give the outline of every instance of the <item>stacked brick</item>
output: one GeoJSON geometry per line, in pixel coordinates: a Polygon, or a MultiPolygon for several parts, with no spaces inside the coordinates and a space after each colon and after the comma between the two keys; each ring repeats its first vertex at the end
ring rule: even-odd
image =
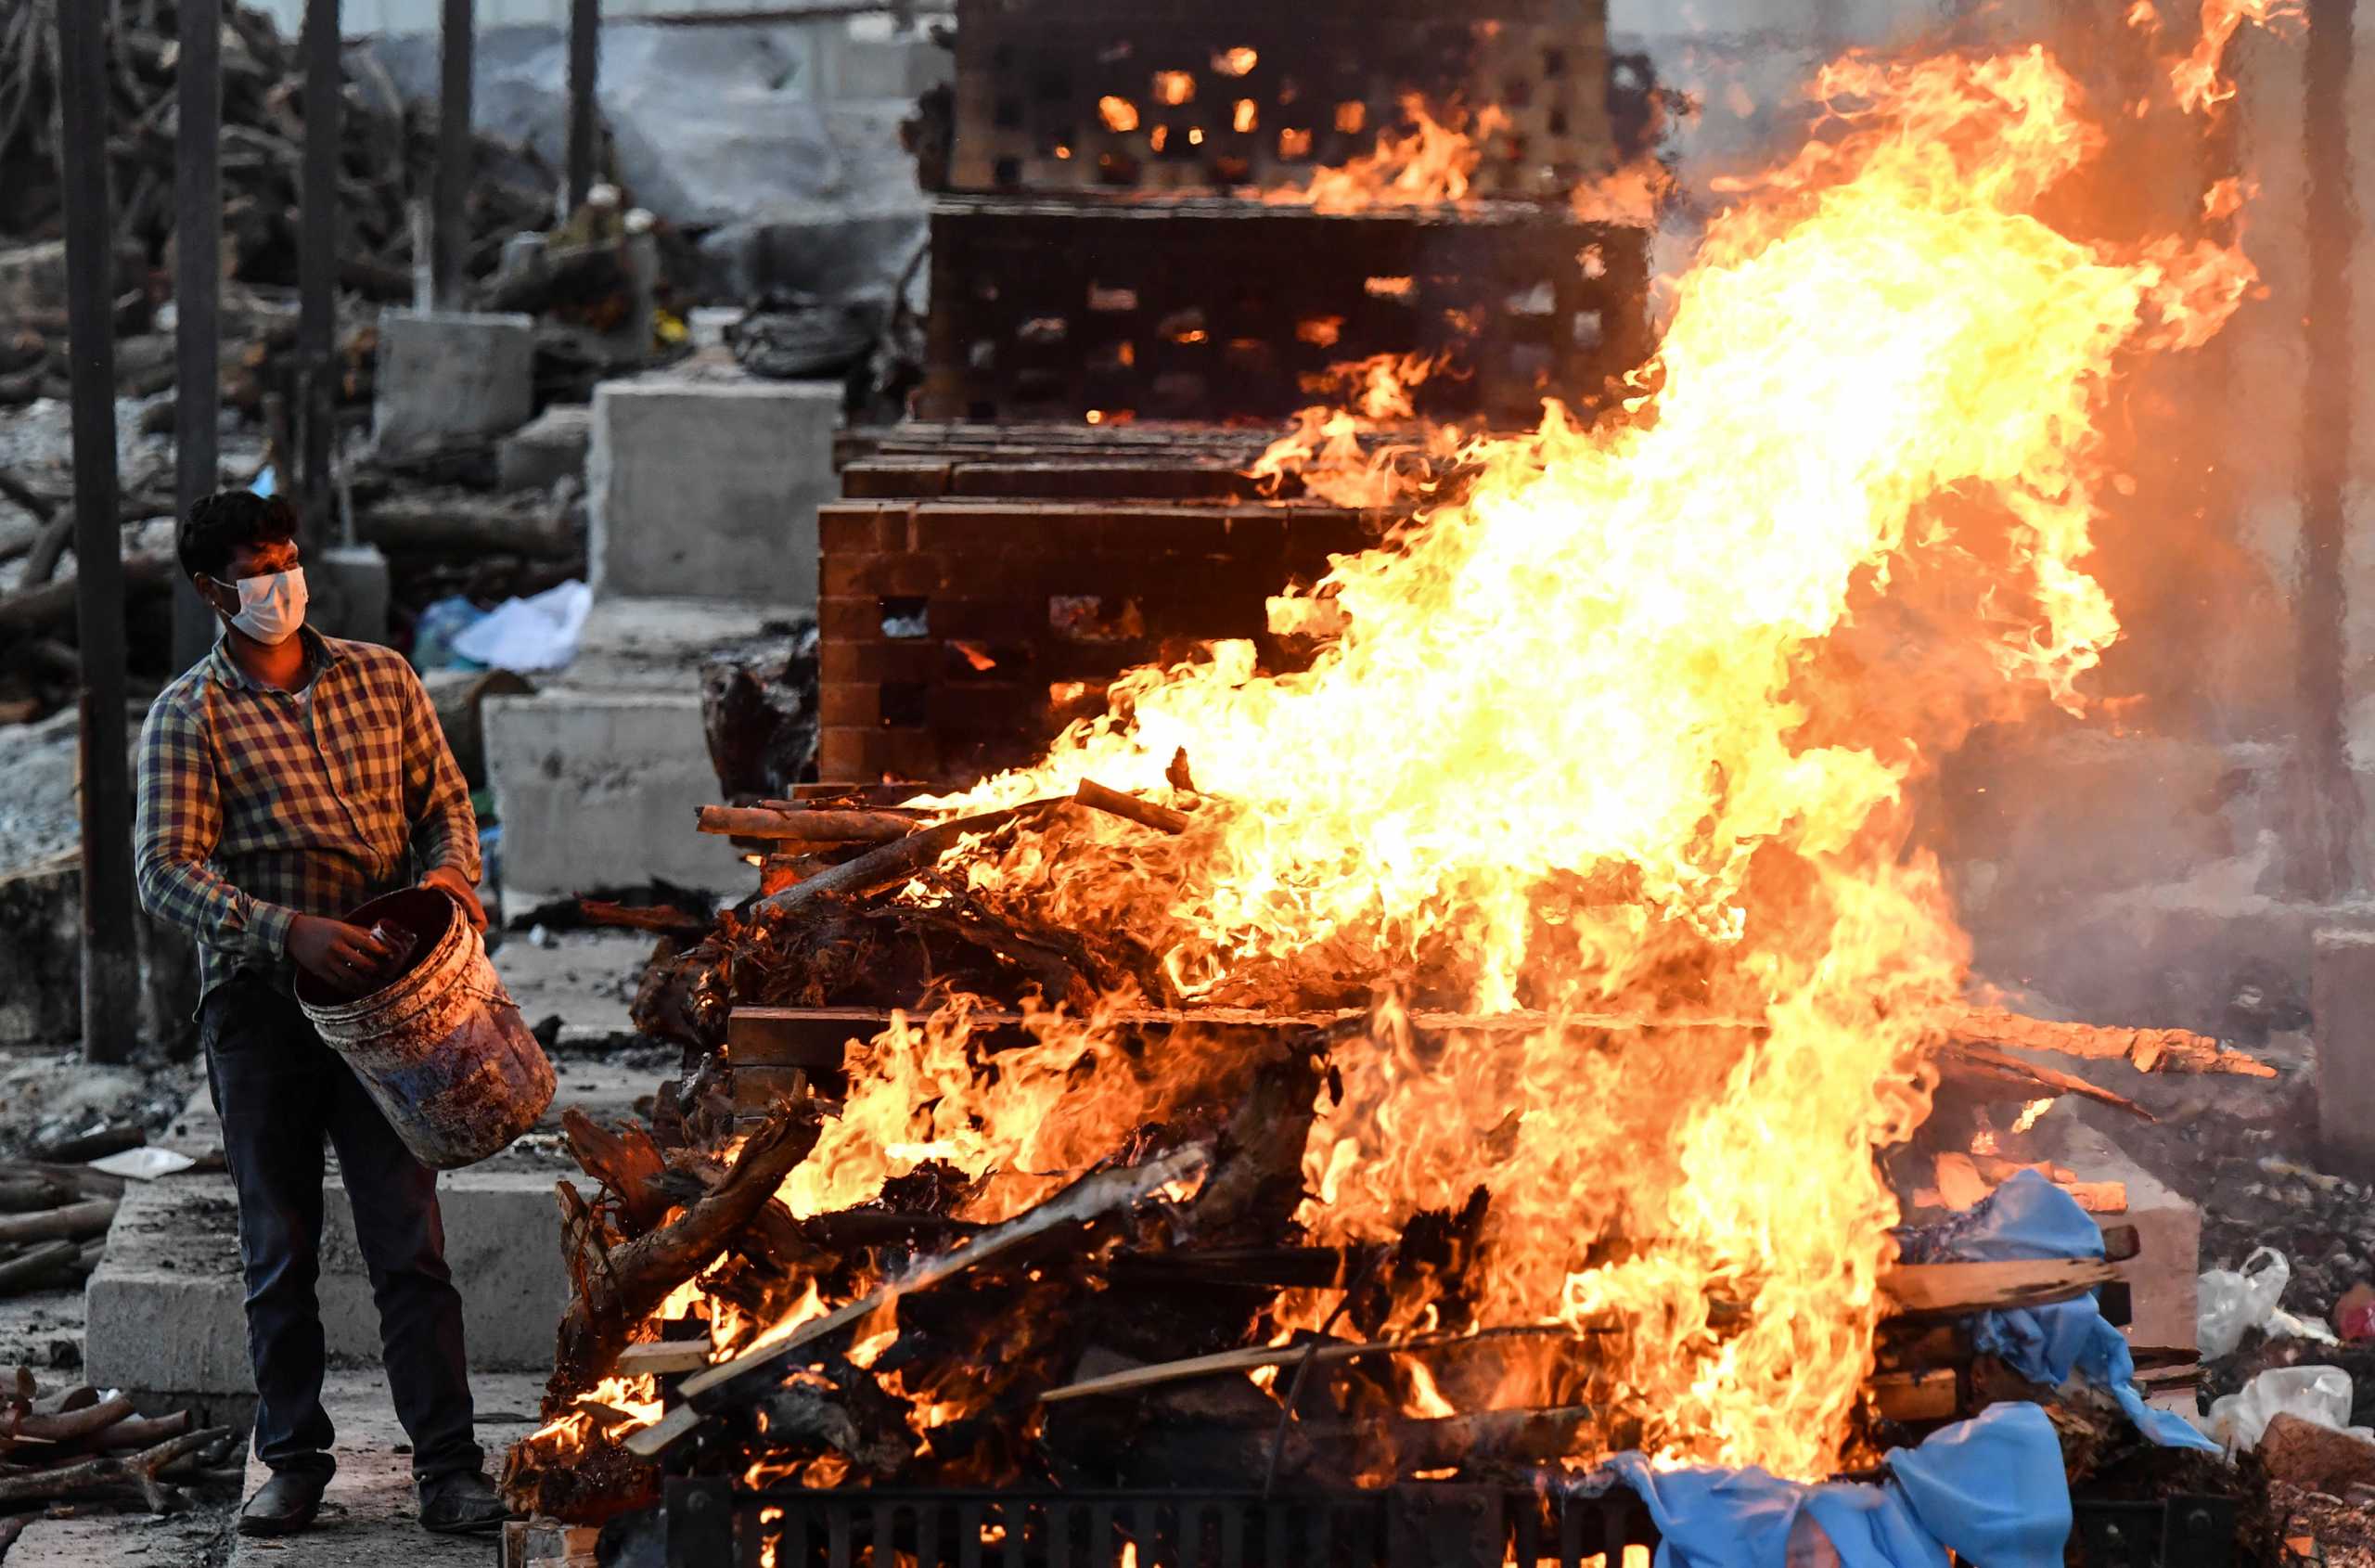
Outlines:
{"type": "Polygon", "coordinates": [[[1653,119],[1648,62],[1610,51],[1605,0],[1497,0],[1472,12],[1407,0],[1329,0],[1295,6],[1249,0],[959,0],[957,78],[944,193],[932,217],[933,318],[920,416],[969,420],[1271,418],[1312,401],[1327,366],[1388,354],[1441,357],[1448,366],[1417,392],[1417,412],[1433,418],[1526,418],[1545,392],[1587,402],[1640,357],[1647,232],[1573,219],[1567,195],[1637,152],[1653,119]],[[1473,134],[1467,202],[1456,207],[1380,205],[1344,214],[1270,199],[1372,153],[1413,94],[1473,134]]]}
{"type": "MultiPolygon", "coordinates": [[[[912,779],[956,783],[1031,760],[1069,720],[1101,710],[1107,683],[1124,668],[1188,653],[1213,637],[1251,637],[1273,666],[1292,655],[1268,635],[1265,601],[1286,583],[1316,581],[1331,555],[1365,547],[1378,525],[1355,513],[1309,503],[1228,499],[1026,499],[929,494],[846,500],[822,509],[820,777],[837,780],[912,779]]],[[[846,473],[853,487],[882,489],[903,471],[917,486],[964,482],[968,467],[988,486],[1012,477],[1013,464],[854,464],[846,473]]],[[[1072,478],[1044,480],[1052,487],[1166,488],[1137,476],[1162,469],[1040,464],[1072,478]]],[[[1219,472],[1189,464],[1171,490],[1198,481],[1218,490],[1219,472]]]]}

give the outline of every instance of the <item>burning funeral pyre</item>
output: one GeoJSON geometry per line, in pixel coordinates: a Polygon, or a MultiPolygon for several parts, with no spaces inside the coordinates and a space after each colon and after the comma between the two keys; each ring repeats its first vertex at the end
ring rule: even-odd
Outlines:
{"type": "MultiPolygon", "coordinates": [[[[2111,475],[2097,431],[2117,380],[2210,340],[2255,280],[2232,236],[2236,190],[2207,193],[2209,237],[2075,239],[2038,213],[2103,143],[2070,75],[2034,51],[1828,68],[1825,131],[1717,220],[1673,294],[1662,347],[1618,411],[1587,426],[1554,403],[1530,435],[1470,438],[1430,474],[1386,540],[1274,606],[1316,643],[1303,668],[1263,670],[1244,642],[1128,674],[1036,764],[946,796],[858,790],[737,814],[727,825],[795,844],[760,895],[654,962],[636,1022],[688,1048],[648,1130],[571,1129],[599,1201],[561,1192],[574,1278],[544,1428],[510,1455],[508,1490],[541,1513],[595,1521],[657,1501],[663,1465],[763,1485],[1327,1485],[1587,1467],[1619,1451],[1815,1480],[1868,1463],[1910,1424],[1955,1413],[1924,1407],[1914,1340],[1979,1308],[2069,1298],[2110,1277],[2100,1259],[1919,1265],[1901,1260],[1881,1154],[1917,1137],[1940,1085],[2012,1108],[2085,1087],[2017,1054],[2039,1047],[2180,1072],[2256,1069],[2198,1035],[2052,1025],[1971,1004],[1966,946],[1933,861],[1908,849],[1912,796],[1969,727],[2047,700],[2069,709],[2120,624],[2085,561],[2111,475]]],[[[2212,0],[2201,46],[2166,73],[2191,110],[2215,112],[2218,51],[2247,6],[2212,0]]],[[[1288,470],[1360,460],[1316,418],[1288,470]]]]}

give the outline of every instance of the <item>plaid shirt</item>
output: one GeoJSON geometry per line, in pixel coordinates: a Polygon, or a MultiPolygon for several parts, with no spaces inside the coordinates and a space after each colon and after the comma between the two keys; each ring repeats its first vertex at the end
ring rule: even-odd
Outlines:
{"type": "Polygon", "coordinates": [[[224,644],[159,694],[141,737],[135,844],[137,885],[146,910],[192,933],[200,948],[204,993],[245,968],[263,971],[284,987],[294,978],[286,941],[295,915],[337,916],[441,868],[452,867],[475,884],[480,869],[477,829],[466,785],[423,687],[403,656],[380,646],[327,638],[304,629],[313,679],[302,693],[263,688],[242,673],[224,644]]]}

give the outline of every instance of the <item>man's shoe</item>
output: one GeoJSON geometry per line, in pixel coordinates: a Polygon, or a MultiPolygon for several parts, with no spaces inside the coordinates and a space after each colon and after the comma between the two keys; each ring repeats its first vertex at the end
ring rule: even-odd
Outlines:
{"type": "Polygon", "coordinates": [[[514,1516],[500,1497],[491,1481],[480,1471],[456,1472],[425,1479],[419,1484],[420,1524],[428,1532],[444,1535],[470,1535],[494,1532],[514,1516]]]}
{"type": "Polygon", "coordinates": [[[250,1536],[272,1536],[291,1535],[305,1531],[314,1523],[328,1477],[323,1473],[307,1471],[278,1471],[242,1507],[238,1523],[238,1534],[250,1536]]]}

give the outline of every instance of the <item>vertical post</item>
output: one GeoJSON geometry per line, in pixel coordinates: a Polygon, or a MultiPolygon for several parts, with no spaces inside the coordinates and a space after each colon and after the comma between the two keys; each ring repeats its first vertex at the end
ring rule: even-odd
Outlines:
{"type": "Polygon", "coordinates": [[[2351,265],[2357,225],[2349,152],[2355,0],[2308,0],[2308,44],[2304,52],[2307,282],[2304,351],[2305,367],[2300,587],[2298,601],[2303,829],[2298,880],[2303,895],[2323,901],[2347,894],[2358,886],[2361,811],[2347,736],[2345,541],[2353,391],[2351,265]]]}
{"type": "MultiPolygon", "coordinates": [[[[223,0],[180,0],[178,19],[175,245],[177,506],[184,516],[219,483],[220,343],[219,305],[221,274],[219,139],[221,107],[220,51],[223,0]]],[[[176,670],[186,669],[206,655],[213,635],[214,618],[186,581],[177,581],[173,603],[173,661],[176,670]]]]}
{"type": "Polygon", "coordinates": [[[466,205],[473,173],[472,101],[474,80],[474,0],[443,0],[441,37],[441,87],[438,157],[431,236],[434,263],[433,296],[439,309],[459,309],[469,242],[466,205]]]}
{"type": "Polygon", "coordinates": [[[124,575],[121,553],[112,341],[113,234],[107,147],[109,86],[104,32],[106,6],[68,4],[58,8],[62,132],[61,174],[68,263],[80,683],[82,1001],[84,1058],[93,1062],[122,1061],[135,1045],[139,991],[131,837],[133,808],[126,730],[124,575]]]}
{"type": "Polygon", "coordinates": [[[302,521],[308,543],[324,539],[334,510],[330,472],[334,433],[336,380],[335,348],[337,182],[340,152],[342,93],[339,0],[307,0],[302,39],[304,140],[301,192],[299,360],[300,364],[302,521]]]}
{"type": "Polygon", "coordinates": [[[597,103],[599,44],[599,0],[571,0],[569,54],[569,117],[567,148],[568,205],[572,213],[584,203],[595,181],[597,117],[597,103]]]}

